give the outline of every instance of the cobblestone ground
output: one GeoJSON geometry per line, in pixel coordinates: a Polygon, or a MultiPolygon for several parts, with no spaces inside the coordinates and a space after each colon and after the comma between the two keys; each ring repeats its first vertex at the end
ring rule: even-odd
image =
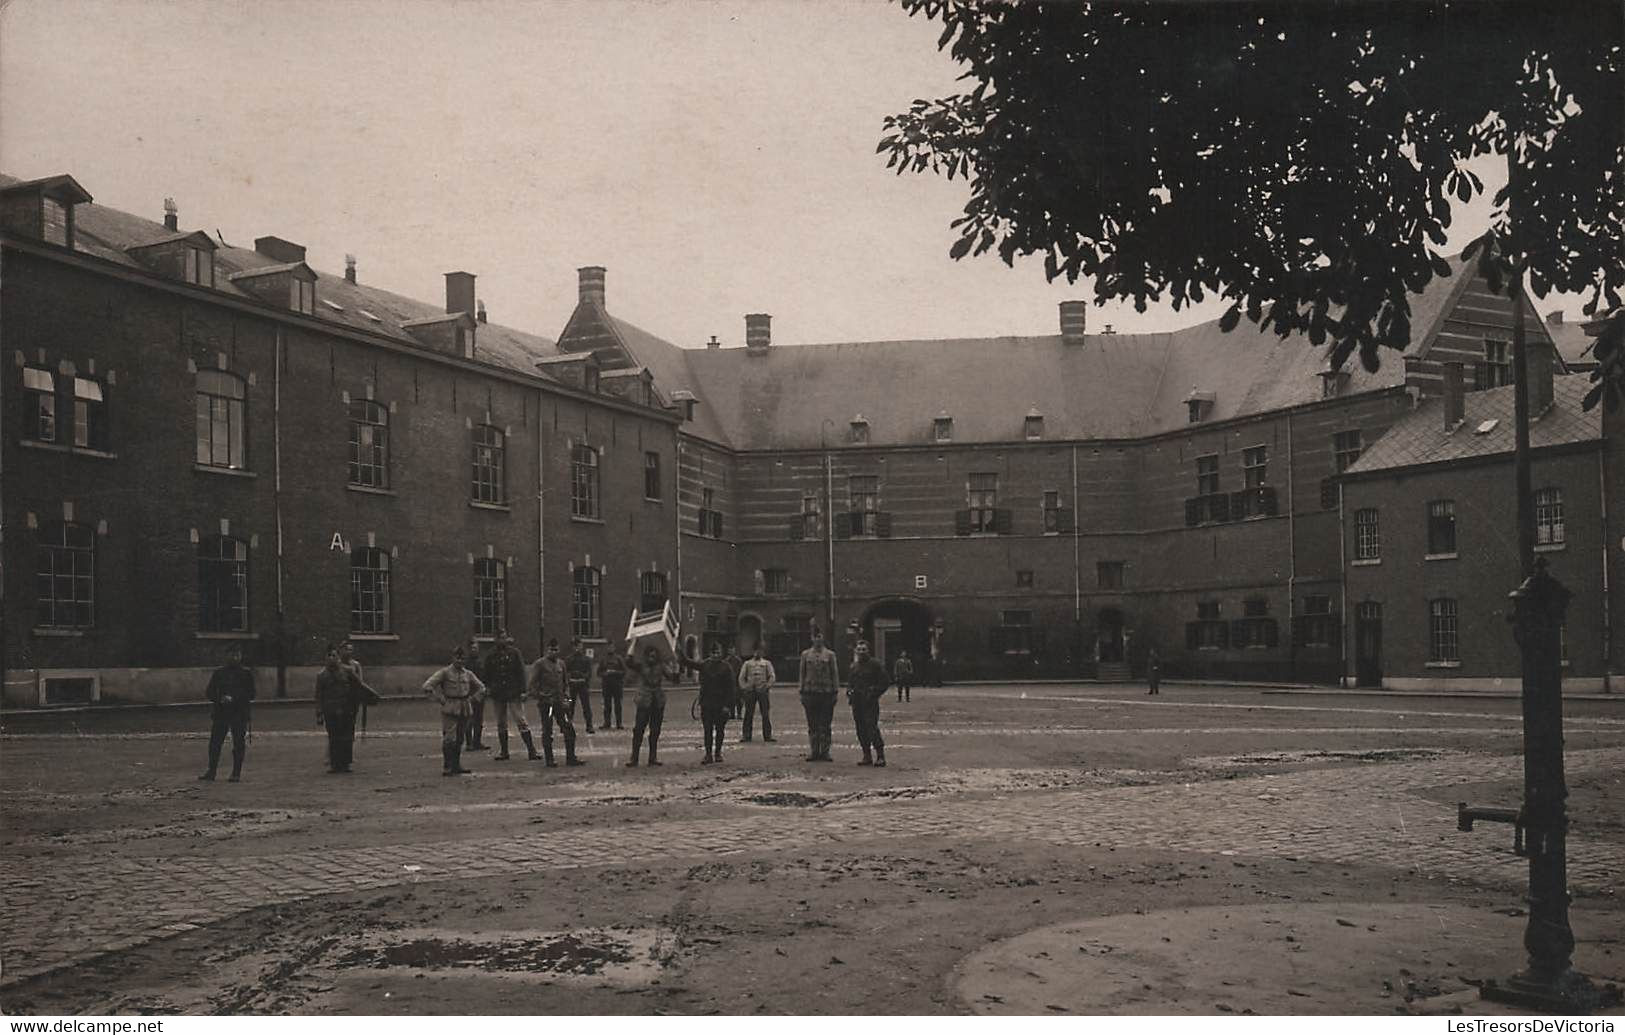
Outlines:
{"type": "MultiPolygon", "coordinates": [[[[447,879],[811,850],[883,840],[958,837],[1387,866],[1497,887],[1521,882],[1527,863],[1511,854],[1508,828],[1491,826],[1472,836],[1456,833],[1453,806],[1423,792],[1441,786],[1519,780],[1515,717],[1504,708],[1417,706],[1416,710],[1250,703],[1240,724],[1231,704],[1217,698],[1167,705],[1108,695],[1035,695],[1021,706],[1050,708],[1036,724],[1009,723],[1010,692],[941,696],[934,714],[891,723],[888,793],[834,807],[802,810],[791,824],[777,811],[744,807],[752,793],[780,792],[805,730],[785,714],[771,766],[730,751],[729,808],[641,819],[637,839],[611,824],[548,822],[573,803],[566,797],[516,803],[499,794],[443,805],[405,800],[387,790],[360,810],[402,817],[366,844],[327,847],[319,835],[224,857],[206,843],[186,852],[145,852],[135,830],[119,826],[77,843],[71,852],[41,851],[27,838],[9,837],[0,911],[1,984],[8,984],[88,958],[217,922],[246,909],[339,892],[447,879]],[[914,760],[956,738],[996,744],[1018,741],[1120,743],[1131,738],[1173,742],[1181,763],[1138,781],[1120,778],[1103,786],[986,784],[986,793],[946,793],[914,760]],[[1305,749],[1337,740],[1364,744],[1420,734],[1425,741],[1462,743],[1413,760],[1291,769],[1264,775],[1214,774],[1203,760],[1236,746],[1305,749]],[[487,836],[436,840],[421,828],[423,813],[441,809],[451,812],[522,810],[526,822],[487,836]],[[1006,721],[969,718],[990,702],[1006,721]]],[[[201,744],[180,730],[7,734],[6,828],[15,812],[69,805],[128,776],[115,770],[64,787],[47,778],[19,786],[13,779],[20,755],[118,741],[124,757],[180,751],[195,760],[201,744]]],[[[1574,723],[1588,738],[1567,756],[1571,776],[1625,769],[1625,723],[1613,709],[1574,723]]],[[[1625,850],[1619,841],[1576,838],[1570,842],[1570,880],[1577,893],[1612,894],[1625,850]]],[[[700,770],[677,737],[669,737],[659,796],[678,799],[698,793],[718,770],[700,770]]],[[[250,767],[278,751],[318,752],[320,742],[312,731],[269,729],[258,735],[250,767]]],[[[429,752],[424,727],[382,730],[368,743],[368,752],[409,751],[414,765],[429,752]]],[[[595,740],[593,778],[604,778],[625,744],[595,740]]],[[[648,772],[615,770],[614,778],[630,781],[648,772]]],[[[626,783],[629,793],[648,795],[649,785],[626,783]]],[[[837,778],[869,777],[841,766],[837,778]]]]}

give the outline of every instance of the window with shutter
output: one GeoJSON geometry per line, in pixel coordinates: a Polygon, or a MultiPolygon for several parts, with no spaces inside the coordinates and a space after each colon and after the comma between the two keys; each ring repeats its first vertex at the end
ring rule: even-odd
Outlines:
{"type": "Polygon", "coordinates": [[[996,534],[1005,535],[1011,534],[1013,527],[1013,518],[1012,511],[1006,508],[994,508],[993,530],[996,534]]]}

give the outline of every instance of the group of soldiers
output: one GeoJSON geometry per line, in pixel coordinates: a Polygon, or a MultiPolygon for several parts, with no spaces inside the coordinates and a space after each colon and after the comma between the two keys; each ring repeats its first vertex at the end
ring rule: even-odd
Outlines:
{"type": "MultiPolygon", "coordinates": [[[[635,679],[634,722],[629,767],[637,767],[646,735],[649,766],[656,766],[668,685],[679,682],[684,668],[697,673],[705,752],[702,765],[722,762],[727,721],[743,719],[742,743],[751,743],[756,711],[760,711],[764,742],[774,742],[770,713],[771,691],[778,677],[759,644],[748,660],[714,643],[702,662],[678,655],[668,662],[654,646],[640,656],[607,650],[595,665],[578,638],[571,641],[569,654],[561,658],[558,640],[549,640],[542,658],[528,666],[505,629],[482,659],[472,639],[454,650],[449,664],[433,673],[422,687],[439,702],[443,776],[470,773],[462,763],[463,752],[489,750],[482,740],[487,700],[495,711],[499,749],[494,761],[510,760],[510,724],[516,729],[530,759],[554,767],[554,726],[562,734],[567,767],[585,764],[576,754],[575,709],[580,702],[588,734],[595,734],[590,684],[596,668],[602,696],[603,729],[622,729],[622,701],[627,676],[635,679]],[[542,725],[542,749],[539,754],[523,706],[527,696],[534,698],[542,725]]],[[[316,721],[328,733],[328,773],[350,773],[357,718],[366,706],[382,699],[366,682],[349,640],[327,648],[325,665],[315,680],[316,721]]],[[[906,651],[897,659],[891,676],[860,639],[847,675],[846,692],[863,755],[859,765],[885,766],[884,741],[879,727],[880,703],[895,679],[899,701],[910,701],[914,670],[906,651]]],[[[228,650],[228,663],[213,674],[207,692],[212,717],[208,766],[200,780],[214,780],[226,735],[233,739],[231,783],[241,779],[251,704],[256,695],[252,670],[243,665],[239,647],[228,650]]],[[[835,653],[825,646],[821,630],[813,628],[810,647],[800,655],[799,694],[809,727],[809,762],[831,762],[832,719],[841,684],[835,653]]]]}

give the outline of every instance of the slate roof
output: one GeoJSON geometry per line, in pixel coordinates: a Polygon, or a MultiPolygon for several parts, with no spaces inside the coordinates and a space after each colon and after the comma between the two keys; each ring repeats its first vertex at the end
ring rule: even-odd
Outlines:
{"type": "MultiPolygon", "coordinates": [[[[396,339],[404,345],[429,352],[405,331],[406,325],[445,316],[443,306],[427,303],[364,284],[350,284],[342,275],[317,272],[317,319],[396,339]],[[376,322],[362,314],[363,310],[380,318],[376,322]]],[[[175,239],[178,234],[160,223],[101,205],[83,203],[75,206],[75,250],[130,268],[147,270],[125,250],[175,239]]],[[[552,339],[487,322],[476,326],[476,360],[541,378],[535,361],[559,353],[552,339]]],[[[244,299],[254,299],[229,278],[241,272],[261,272],[278,265],[250,247],[234,247],[221,244],[215,250],[216,272],[214,291],[244,299]]],[[[0,188],[22,185],[17,179],[0,173],[0,188]]]]}
{"type": "Polygon", "coordinates": [[[1592,335],[1586,333],[1581,322],[1568,320],[1554,324],[1549,319],[1543,324],[1565,362],[1572,368],[1578,367],[1587,369],[1596,363],[1592,350],[1596,340],[1592,335]]]}
{"type": "MultiPolygon", "coordinates": [[[[1514,415],[1513,386],[1464,393],[1464,421],[1448,433],[1443,424],[1443,399],[1429,399],[1394,425],[1362,454],[1359,460],[1345,472],[1345,478],[1435,463],[1511,454],[1514,448],[1514,415]],[[1481,434],[1478,429],[1491,420],[1495,425],[1481,434]]],[[[1585,412],[1581,405],[1590,383],[1587,375],[1572,374],[1553,378],[1553,405],[1530,424],[1530,444],[1532,449],[1601,440],[1601,408],[1585,412]]]]}

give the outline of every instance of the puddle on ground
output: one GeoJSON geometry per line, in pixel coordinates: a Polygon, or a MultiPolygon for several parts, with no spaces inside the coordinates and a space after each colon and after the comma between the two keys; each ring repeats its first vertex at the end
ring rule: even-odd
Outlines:
{"type": "Polygon", "coordinates": [[[344,940],[320,967],[329,970],[384,970],[398,968],[430,972],[465,971],[530,980],[590,979],[595,983],[646,985],[670,965],[680,949],[672,931],[652,928],[589,928],[566,931],[521,930],[478,934],[444,928],[405,928],[372,931],[344,940]]]}
{"type": "Polygon", "coordinates": [[[1398,748],[1394,749],[1354,750],[1307,750],[1262,752],[1230,756],[1207,756],[1187,760],[1190,766],[1198,768],[1226,768],[1236,766],[1274,766],[1326,762],[1390,763],[1426,760],[1461,754],[1464,752],[1435,748],[1398,748]]]}

